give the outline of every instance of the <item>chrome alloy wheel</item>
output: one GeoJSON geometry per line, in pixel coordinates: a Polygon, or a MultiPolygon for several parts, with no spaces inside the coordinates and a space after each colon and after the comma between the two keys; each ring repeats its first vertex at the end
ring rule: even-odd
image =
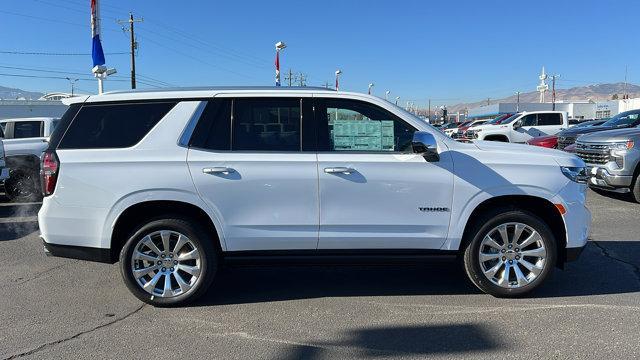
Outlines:
{"type": "Polygon", "coordinates": [[[543,270],[546,264],[547,252],[542,238],[538,232],[526,224],[515,222],[511,222],[499,225],[489,231],[480,244],[479,253],[479,260],[482,272],[493,283],[504,288],[519,288],[527,285],[534,281],[543,270]]]}
{"type": "Polygon", "coordinates": [[[170,230],[162,230],[150,233],[143,237],[136,245],[131,258],[131,270],[134,278],[140,287],[152,295],[164,298],[174,297],[189,292],[197,283],[201,274],[202,255],[194,243],[186,235],[170,230]]]}

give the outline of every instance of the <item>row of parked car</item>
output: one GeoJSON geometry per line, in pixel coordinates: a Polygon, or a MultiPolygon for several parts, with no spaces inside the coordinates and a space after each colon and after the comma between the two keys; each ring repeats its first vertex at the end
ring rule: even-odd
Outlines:
{"type": "Polygon", "coordinates": [[[631,110],[617,115],[611,118],[578,122],[568,121],[566,112],[552,111],[526,112],[514,114],[504,114],[492,120],[475,120],[457,124],[446,124],[440,127],[446,134],[460,141],[485,140],[521,143],[560,150],[575,154],[584,160],[589,169],[589,186],[598,191],[605,191],[621,193],[630,193],[635,201],[640,203],[640,148],[635,144],[640,144],[640,110],[631,110]]]}

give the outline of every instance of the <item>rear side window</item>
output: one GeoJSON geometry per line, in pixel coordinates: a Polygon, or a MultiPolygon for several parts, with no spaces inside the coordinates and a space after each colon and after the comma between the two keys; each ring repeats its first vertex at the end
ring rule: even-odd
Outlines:
{"type": "Polygon", "coordinates": [[[208,102],[198,123],[194,130],[193,135],[190,142],[190,146],[198,148],[213,150],[230,150],[231,142],[231,105],[232,99],[214,99],[208,102]]]}
{"type": "Polygon", "coordinates": [[[266,99],[236,99],[233,104],[232,137],[232,150],[263,151],[301,151],[301,99],[269,98],[266,99]]]}
{"type": "Polygon", "coordinates": [[[562,115],[558,113],[540,113],[542,114],[538,114],[538,118],[537,123],[538,126],[549,125],[562,125],[562,115]]]}
{"type": "Polygon", "coordinates": [[[41,137],[41,131],[42,121],[18,121],[14,123],[14,133],[13,138],[18,139],[22,138],[26,138],[41,137]]]}
{"type": "Polygon", "coordinates": [[[124,148],[136,145],[178,102],[152,102],[148,103],[93,104],[83,106],[77,114],[63,137],[58,148],[64,149],[124,148]]]}

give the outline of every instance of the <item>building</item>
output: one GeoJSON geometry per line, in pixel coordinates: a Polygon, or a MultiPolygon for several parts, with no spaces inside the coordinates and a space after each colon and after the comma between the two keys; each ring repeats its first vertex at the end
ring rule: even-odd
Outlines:
{"type": "Polygon", "coordinates": [[[640,109],[640,98],[632,98],[634,99],[614,100],[600,102],[596,104],[596,118],[608,118],[625,111],[640,109]]]}
{"type": "Polygon", "coordinates": [[[32,117],[61,117],[68,107],[60,101],[44,100],[0,100],[0,119],[32,117]]]}

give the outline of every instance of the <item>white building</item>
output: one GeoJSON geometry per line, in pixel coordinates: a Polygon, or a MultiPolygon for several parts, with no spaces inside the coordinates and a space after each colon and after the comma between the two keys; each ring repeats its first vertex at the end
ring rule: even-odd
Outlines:
{"type": "MultiPolygon", "coordinates": [[[[553,103],[498,103],[489,105],[482,106],[468,110],[468,117],[475,119],[492,118],[502,114],[515,113],[525,111],[541,111],[553,109],[553,103]]],[[[596,115],[596,103],[588,101],[575,101],[573,102],[556,102],[555,106],[555,110],[560,111],[567,111],[569,118],[584,119],[593,119],[596,115]]]]}
{"type": "Polygon", "coordinates": [[[614,100],[596,103],[596,118],[606,118],[611,117],[619,113],[627,111],[632,110],[640,109],[640,98],[632,98],[634,99],[614,100]]]}

